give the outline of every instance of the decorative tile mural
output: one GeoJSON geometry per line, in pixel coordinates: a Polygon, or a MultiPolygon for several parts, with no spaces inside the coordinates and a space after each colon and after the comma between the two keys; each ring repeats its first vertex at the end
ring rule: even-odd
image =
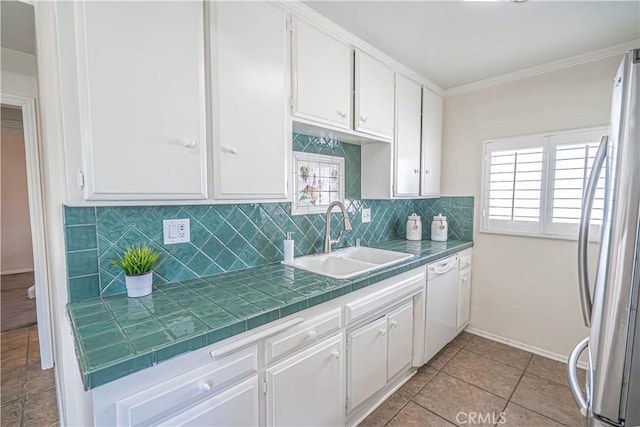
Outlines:
{"type": "MultiPolygon", "coordinates": [[[[64,211],[69,300],[76,301],[125,292],[124,273],[107,262],[130,245],[146,243],[160,251],[162,255],[154,271],[154,284],[166,283],[236,270],[283,260],[282,243],[288,231],[294,232],[295,257],[322,251],[325,228],[324,214],[291,215],[291,203],[250,204],[123,207],[64,207],[64,211]],[[191,242],[163,246],[162,220],[174,218],[190,218],[191,242]]],[[[332,149],[313,137],[295,134],[293,140],[294,150],[345,157],[345,186],[346,200],[353,231],[345,234],[341,246],[353,245],[358,237],[364,244],[404,237],[407,217],[414,211],[422,216],[424,237],[429,238],[431,217],[441,212],[448,217],[450,239],[471,240],[473,227],[473,197],[445,197],[436,199],[382,201],[384,200],[360,200],[360,146],[341,143],[332,149]],[[360,221],[362,208],[371,208],[372,222],[364,224],[360,221]]],[[[331,227],[336,237],[342,226],[342,217],[335,212],[331,219],[331,227]]]]}
{"type": "Polygon", "coordinates": [[[324,213],[331,202],[338,201],[344,203],[345,197],[344,183],[345,177],[344,158],[337,156],[329,156],[312,153],[293,151],[293,171],[294,193],[292,197],[292,214],[297,215],[301,214],[324,213]]]}

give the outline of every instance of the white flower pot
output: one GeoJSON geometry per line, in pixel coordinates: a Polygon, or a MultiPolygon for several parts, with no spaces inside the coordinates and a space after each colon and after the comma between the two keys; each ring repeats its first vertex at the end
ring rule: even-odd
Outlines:
{"type": "Polygon", "coordinates": [[[128,297],[140,297],[148,295],[152,292],[152,277],[153,271],[148,272],[143,274],[137,275],[126,275],[125,277],[127,292],[128,297]]]}

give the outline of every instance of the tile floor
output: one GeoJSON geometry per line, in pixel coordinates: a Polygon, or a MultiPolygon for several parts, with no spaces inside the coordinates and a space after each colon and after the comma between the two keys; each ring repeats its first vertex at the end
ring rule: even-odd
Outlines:
{"type": "Polygon", "coordinates": [[[567,385],[565,364],[464,332],[449,344],[415,375],[359,425],[363,427],[380,426],[418,426],[422,427],[439,426],[516,426],[539,427],[565,426],[576,427],[585,425],[567,385]],[[474,414],[482,414],[484,419],[472,418],[474,414]]]}
{"type": "Polygon", "coordinates": [[[1,319],[0,323],[2,332],[14,329],[30,326],[36,324],[36,314],[35,299],[28,299],[27,294],[27,289],[34,284],[34,276],[33,272],[26,272],[17,274],[5,275],[0,278],[0,293],[1,319]]]}
{"type": "Polygon", "coordinates": [[[13,427],[48,426],[58,425],[58,413],[53,369],[41,370],[38,336],[36,325],[2,333],[0,338],[1,368],[1,407],[0,420],[1,426],[13,427]]]}

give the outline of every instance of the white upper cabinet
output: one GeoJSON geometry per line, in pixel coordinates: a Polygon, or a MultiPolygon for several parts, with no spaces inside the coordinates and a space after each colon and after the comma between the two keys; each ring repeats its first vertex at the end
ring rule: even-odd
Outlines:
{"type": "Polygon", "coordinates": [[[339,40],[319,29],[300,19],[293,19],[292,59],[293,81],[293,116],[345,129],[350,129],[352,121],[352,51],[350,45],[339,40]]]}
{"type": "Polygon", "coordinates": [[[383,63],[369,55],[357,50],[355,50],[355,83],[354,126],[355,130],[390,139],[393,135],[394,123],[394,71],[383,63]]]}
{"type": "Polygon", "coordinates": [[[211,41],[213,157],[213,178],[214,200],[284,200],[288,198],[287,183],[288,161],[291,148],[291,129],[287,118],[288,100],[288,62],[286,14],[278,5],[266,2],[211,2],[211,41]]]}
{"type": "Polygon", "coordinates": [[[396,102],[395,157],[395,196],[418,196],[420,189],[421,117],[421,85],[400,74],[396,74],[396,102]]]}
{"type": "Polygon", "coordinates": [[[423,88],[422,138],[422,175],[421,196],[439,197],[440,193],[441,159],[442,133],[443,121],[443,99],[426,88],[423,88]]]}
{"type": "Polygon", "coordinates": [[[83,165],[73,165],[67,176],[78,176],[77,190],[80,200],[146,200],[201,199],[207,198],[207,143],[205,101],[206,96],[204,63],[205,49],[203,2],[101,2],[85,1],[66,6],[59,16],[58,26],[62,32],[61,65],[64,95],[76,94],[77,105],[65,111],[64,116],[68,149],[82,151],[83,165]]]}

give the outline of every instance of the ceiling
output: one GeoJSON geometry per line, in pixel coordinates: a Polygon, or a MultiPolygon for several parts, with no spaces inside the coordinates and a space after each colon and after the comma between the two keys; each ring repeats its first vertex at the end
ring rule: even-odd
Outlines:
{"type": "Polygon", "coordinates": [[[524,2],[499,1],[495,2],[464,1],[304,1],[305,4],[442,88],[449,89],[611,47],[636,40],[636,47],[640,47],[640,1],[530,1],[524,2]]]}
{"type": "Polygon", "coordinates": [[[35,54],[35,35],[34,12],[32,5],[18,1],[6,0],[0,0],[0,23],[1,27],[0,34],[0,43],[2,47],[31,54],[35,54]]]}

